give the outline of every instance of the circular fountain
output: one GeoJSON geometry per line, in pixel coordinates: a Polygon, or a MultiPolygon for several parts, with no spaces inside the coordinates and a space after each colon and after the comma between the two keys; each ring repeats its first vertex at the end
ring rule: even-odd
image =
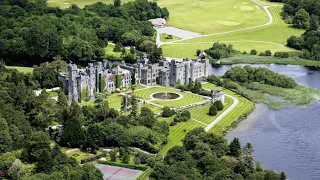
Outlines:
{"type": "Polygon", "coordinates": [[[171,92],[157,92],[159,93],[154,93],[150,95],[153,99],[168,100],[178,99],[180,96],[179,94],[171,92]]]}

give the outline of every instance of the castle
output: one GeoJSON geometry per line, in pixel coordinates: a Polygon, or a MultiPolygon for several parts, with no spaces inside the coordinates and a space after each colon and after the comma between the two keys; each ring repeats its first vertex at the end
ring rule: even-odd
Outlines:
{"type": "Polygon", "coordinates": [[[159,84],[165,86],[176,86],[178,83],[183,84],[187,84],[191,81],[194,82],[204,77],[208,76],[208,71],[209,63],[208,59],[202,58],[195,60],[184,59],[180,61],[174,59],[170,61],[164,60],[160,60],[159,63],[152,64],[148,64],[148,59],[144,57],[137,57],[137,63],[133,64],[120,64],[116,67],[110,70],[107,59],[101,62],[89,63],[88,66],[82,69],[78,69],[76,64],[70,63],[68,66],[68,75],[61,75],[60,78],[63,83],[64,90],[68,95],[68,100],[70,101],[74,100],[77,102],[83,102],[84,95],[91,99],[95,97],[95,92],[104,92],[106,91],[111,92],[121,87],[130,86],[134,75],[137,84],[147,85],[159,84]]]}

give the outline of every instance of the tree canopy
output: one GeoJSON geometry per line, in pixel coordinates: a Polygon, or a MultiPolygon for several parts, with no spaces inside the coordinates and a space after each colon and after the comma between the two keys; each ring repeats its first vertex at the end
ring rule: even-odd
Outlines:
{"type": "Polygon", "coordinates": [[[69,59],[75,61],[79,61],[104,58],[104,49],[110,41],[130,46],[142,47],[146,43],[152,47],[156,44],[153,38],[154,30],[152,24],[146,20],[156,18],[169,18],[169,13],[167,8],[160,8],[156,2],[149,2],[146,0],[138,0],[124,4],[119,1],[115,1],[115,5],[111,4],[104,4],[100,2],[86,6],[82,9],[74,4],[64,10],[56,7],[47,7],[46,1],[40,0],[5,0],[0,2],[0,55],[7,62],[26,65],[40,64],[40,62],[49,61],[56,59],[69,59]]]}

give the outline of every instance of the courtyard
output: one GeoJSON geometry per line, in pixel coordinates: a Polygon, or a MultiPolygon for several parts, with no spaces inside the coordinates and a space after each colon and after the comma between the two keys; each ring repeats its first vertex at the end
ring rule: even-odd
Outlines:
{"type": "Polygon", "coordinates": [[[182,92],[181,90],[174,88],[170,87],[160,86],[156,85],[158,86],[151,86],[147,88],[135,91],[135,95],[139,98],[143,100],[145,100],[146,103],[150,104],[157,105],[160,107],[164,106],[168,106],[170,108],[177,108],[190,105],[192,104],[201,102],[207,100],[208,98],[203,96],[197,95],[190,92],[182,92]],[[174,99],[162,99],[154,98],[152,95],[156,93],[172,93],[177,94],[180,96],[178,98],[174,99]]]}

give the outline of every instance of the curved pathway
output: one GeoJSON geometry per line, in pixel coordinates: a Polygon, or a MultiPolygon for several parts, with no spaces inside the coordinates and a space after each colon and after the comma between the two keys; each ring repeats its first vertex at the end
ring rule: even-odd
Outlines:
{"type": "Polygon", "coordinates": [[[232,96],[228,95],[225,94],[225,96],[229,97],[233,99],[233,104],[226,110],[222,113],[209,124],[206,126],[205,131],[207,132],[219,122],[221,121],[223,117],[227,115],[228,113],[236,107],[239,101],[238,100],[238,99],[232,96]]]}

